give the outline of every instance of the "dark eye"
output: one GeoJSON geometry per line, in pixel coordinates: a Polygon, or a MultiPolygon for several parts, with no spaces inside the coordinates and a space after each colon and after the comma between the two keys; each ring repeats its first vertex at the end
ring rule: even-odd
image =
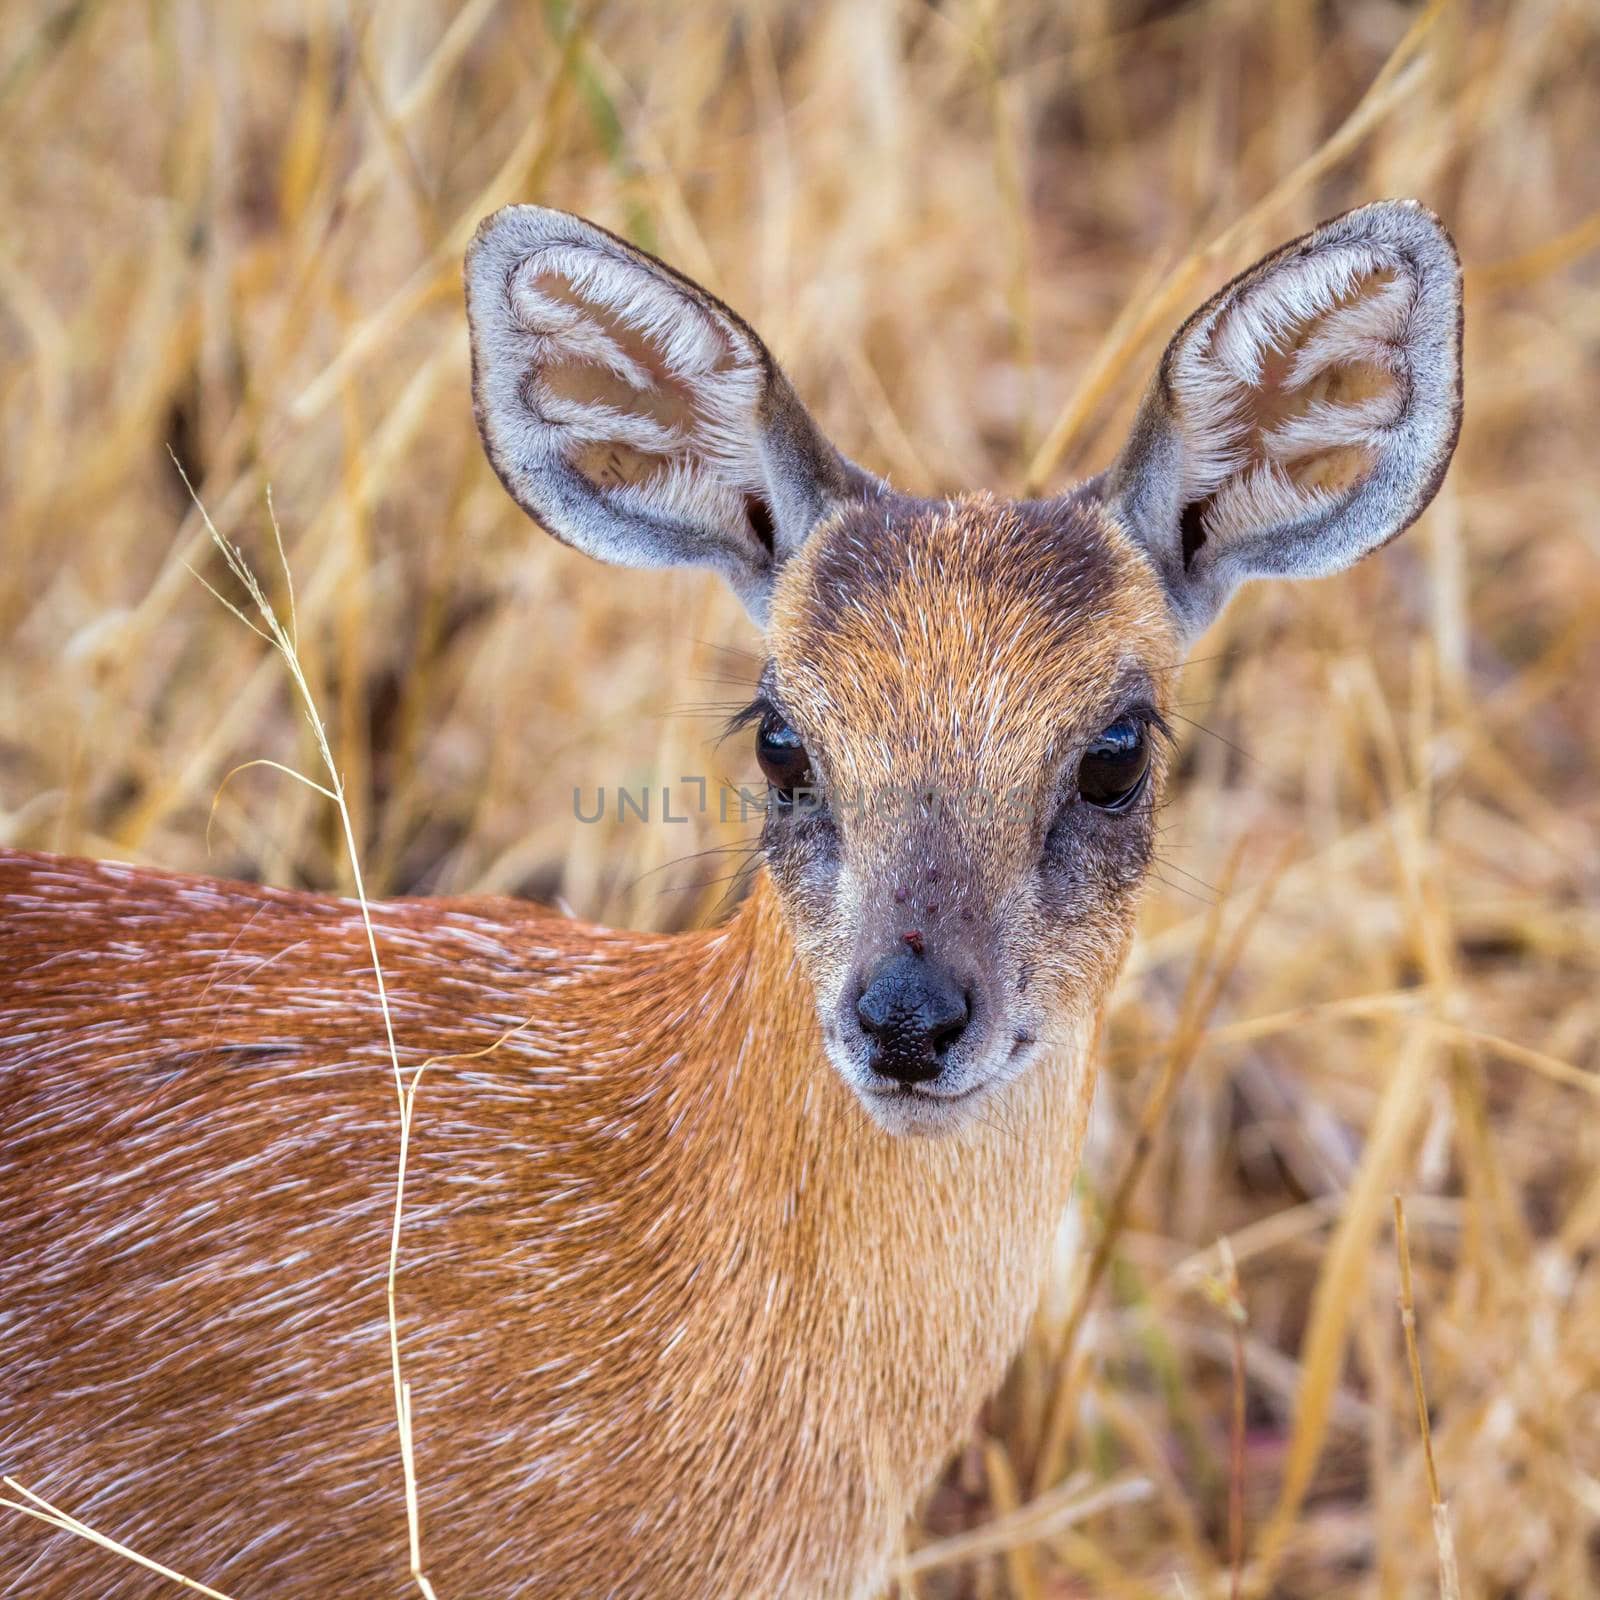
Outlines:
{"type": "Polygon", "coordinates": [[[810,757],[798,734],[776,712],[770,711],[763,717],[758,730],[756,753],[761,770],[780,801],[786,802],[792,799],[795,790],[811,788],[813,781],[810,757]]]}
{"type": "Polygon", "coordinates": [[[1084,802],[1112,812],[1128,809],[1142,791],[1149,771],[1150,755],[1148,727],[1143,720],[1133,715],[1119,719],[1099,734],[1083,753],[1078,769],[1078,792],[1084,802]]]}

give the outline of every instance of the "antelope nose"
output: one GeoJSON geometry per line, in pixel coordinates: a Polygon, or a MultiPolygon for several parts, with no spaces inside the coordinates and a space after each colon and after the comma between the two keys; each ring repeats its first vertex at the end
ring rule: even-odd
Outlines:
{"type": "Polygon", "coordinates": [[[888,960],[875,971],[857,1002],[857,1016],[870,1041],[870,1066],[874,1073],[903,1084],[923,1083],[939,1076],[945,1055],[965,1030],[971,1014],[970,997],[945,971],[919,957],[907,953],[888,960]]]}

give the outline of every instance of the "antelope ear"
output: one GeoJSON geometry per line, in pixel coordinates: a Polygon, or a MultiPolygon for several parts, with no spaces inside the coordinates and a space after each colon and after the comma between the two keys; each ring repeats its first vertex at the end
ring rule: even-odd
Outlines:
{"type": "Polygon", "coordinates": [[[1240,582],[1259,577],[1315,577],[1343,569],[1404,531],[1434,497],[1454,450],[1461,416],[1461,283],[1455,248],[1438,220],[1415,201],[1387,201],[1354,210],[1275,252],[1230,284],[1190,318],[1168,347],[1122,454],[1104,483],[1107,502],[1158,567],[1180,625],[1190,637],[1208,625],[1240,582]]]}
{"type": "Polygon", "coordinates": [[[631,567],[702,566],[721,572],[758,623],[764,622],[776,573],[823,517],[843,499],[874,494],[878,486],[823,439],[763,344],[738,316],[703,290],[650,256],[579,217],[538,207],[513,205],[484,220],[466,256],[465,277],[477,422],[489,460],[513,499],[556,538],[604,561],[631,567]]]}

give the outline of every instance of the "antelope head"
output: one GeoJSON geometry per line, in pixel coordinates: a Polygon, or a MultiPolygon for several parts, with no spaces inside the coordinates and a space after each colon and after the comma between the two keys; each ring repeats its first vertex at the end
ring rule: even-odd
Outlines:
{"type": "Polygon", "coordinates": [[[480,227],[466,269],[476,414],[490,461],[516,502],[560,540],[617,565],[708,567],[723,575],[765,634],[768,658],[747,721],[769,789],[762,846],[833,1066],[883,1128],[899,1134],[958,1130],[1045,1051],[1090,1029],[1128,948],[1167,764],[1165,718],[1175,666],[1239,585],[1257,577],[1315,577],[1345,568],[1405,530],[1432,498],[1453,452],[1460,419],[1460,283],[1455,251],[1438,221],[1414,202],[1383,202],[1352,211],[1271,254],[1199,308],[1162,356],[1121,454],[1108,471],[1054,498],[1014,503],[984,493],[929,500],[902,494],[849,462],[824,438],[759,338],[733,311],[666,266],[585,220],[536,207],[508,207],[480,227]]]}

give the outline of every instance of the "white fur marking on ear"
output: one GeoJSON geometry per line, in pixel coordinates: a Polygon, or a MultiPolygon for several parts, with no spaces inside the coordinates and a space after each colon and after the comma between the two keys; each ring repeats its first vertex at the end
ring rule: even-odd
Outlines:
{"type": "Polygon", "coordinates": [[[1373,251],[1361,245],[1326,249],[1279,268],[1261,284],[1239,296],[1213,330],[1211,357],[1240,383],[1251,386],[1260,382],[1264,355],[1270,349],[1277,349],[1295,326],[1328,309],[1351,290],[1359,278],[1381,269],[1373,251]]]}
{"type": "Polygon", "coordinates": [[[1410,276],[1399,275],[1354,303],[1334,310],[1321,321],[1295,355],[1284,387],[1298,390],[1333,364],[1344,362],[1365,362],[1394,371],[1417,289],[1410,276]]]}
{"type": "Polygon", "coordinates": [[[680,457],[671,457],[655,476],[644,482],[615,485],[605,490],[609,500],[619,511],[689,523],[727,526],[744,519],[743,487],[735,487],[714,478],[680,457]]]}
{"type": "Polygon", "coordinates": [[[1287,462],[1332,449],[1351,446],[1380,447],[1386,433],[1399,421],[1402,397],[1399,390],[1393,389],[1356,403],[1315,402],[1260,437],[1261,451],[1274,461],[1287,462]]]}
{"type": "Polygon", "coordinates": [[[1320,488],[1297,485],[1276,462],[1269,460],[1250,470],[1233,475],[1217,490],[1205,522],[1208,533],[1213,527],[1228,528],[1272,525],[1316,512],[1332,511],[1335,497],[1320,488]]]}
{"type": "Polygon", "coordinates": [[[586,242],[554,241],[539,244],[522,256],[506,279],[506,310],[523,346],[507,355],[525,371],[521,443],[573,465],[583,447],[614,444],[658,460],[655,469],[633,481],[594,485],[619,508],[707,527],[742,518],[742,497],[764,487],[756,415],[766,376],[758,356],[736,330],[679,285],[620,253],[586,242]],[[580,378],[585,368],[623,384],[639,399],[635,407],[614,391],[584,396],[556,387],[556,380],[580,378]]]}
{"type": "Polygon", "coordinates": [[[552,365],[565,361],[585,361],[605,368],[642,393],[654,386],[647,370],[624,351],[620,344],[592,320],[586,319],[581,308],[538,293],[518,279],[512,280],[512,312],[530,335],[533,365],[552,365]]]}
{"type": "Polygon", "coordinates": [[[1322,245],[1280,262],[1193,329],[1175,354],[1170,375],[1184,447],[1180,495],[1185,506],[1209,499],[1203,525],[1207,536],[1295,520],[1330,508],[1336,498],[1318,484],[1297,482],[1285,464],[1343,448],[1378,448],[1401,417],[1408,379],[1405,339],[1418,288],[1415,268],[1400,252],[1377,241],[1361,240],[1322,245]],[[1269,360],[1283,357],[1273,381],[1278,402],[1294,398],[1338,367],[1369,367],[1383,382],[1383,392],[1346,400],[1305,396],[1294,410],[1269,417],[1269,360]]]}
{"type": "Polygon", "coordinates": [[[546,388],[536,387],[532,396],[541,421],[564,436],[568,443],[604,443],[623,444],[649,455],[666,455],[683,448],[685,440],[681,429],[658,422],[644,414],[625,411],[598,401],[579,400],[558,394],[546,388]]]}

